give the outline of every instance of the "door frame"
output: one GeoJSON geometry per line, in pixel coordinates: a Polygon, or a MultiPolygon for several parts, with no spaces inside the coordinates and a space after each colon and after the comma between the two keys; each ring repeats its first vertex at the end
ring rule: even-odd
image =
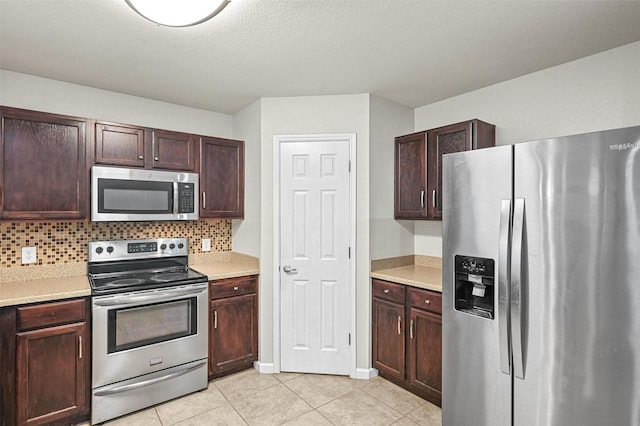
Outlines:
{"type": "Polygon", "coordinates": [[[312,134],[274,135],[273,140],[274,145],[273,172],[273,259],[272,271],[273,281],[273,359],[274,373],[279,373],[281,364],[281,330],[280,313],[281,305],[280,301],[281,287],[279,266],[280,266],[280,165],[281,145],[285,143],[314,143],[348,141],[350,157],[349,190],[349,242],[351,250],[351,255],[349,261],[349,332],[351,337],[349,352],[349,377],[356,378],[356,267],[357,263],[356,230],[356,175],[356,133],[342,133],[340,134],[312,134]]]}

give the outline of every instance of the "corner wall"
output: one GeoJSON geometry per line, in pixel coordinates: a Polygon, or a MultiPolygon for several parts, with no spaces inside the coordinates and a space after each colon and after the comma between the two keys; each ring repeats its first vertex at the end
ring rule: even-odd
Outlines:
{"type": "MultiPolygon", "coordinates": [[[[640,41],[531,74],[415,109],[415,131],[433,128],[473,118],[477,118],[496,125],[496,141],[498,145],[504,145],[559,136],[589,132],[636,125],[640,125],[640,85],[637,80],[640,75],[640,41]]],[[[442,222],[415,221],[415,254],[442,256],[442,222]]]]}
{"type": "Polygon", "coordinates": [[[273,335],[274,329],[273,294],[274,278],[273,269],[274,261],[278,255],[274,251],[273,219],[274,177],[274,143],[273,139],[274,135],[356,133],[357,164],[356,169],[357,192],[356,199],[357,218],[356,297],[358,302],[356,326],[357,332],[356,348],[357,352],[356,367],[369,369],[370,342],[369,337],[370,320],[369,297],[369,171],[369,94],[357,95],[268,98],[262,99],[261,196],[261,219],[260,292],[260,362],[266,364],[274,363],[274,346],[273,335]]]}
{"type": "Polygon", "coordinates": [[[370,171],[369,175],[370,235],[370,258],[373,260],[414,254],[414,221],[398,221],[394,219],[394,158],[395,152],[394,137],[413,132],[414,123],[413,110],[382,98],[371,95],[370,100],[370,171]]]}

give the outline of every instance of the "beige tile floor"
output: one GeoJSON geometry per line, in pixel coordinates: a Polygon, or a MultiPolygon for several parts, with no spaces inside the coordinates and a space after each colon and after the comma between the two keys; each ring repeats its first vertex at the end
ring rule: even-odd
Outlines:
{"type": "Polygon", "coordinates": [[[284,373],[271,375],[257,373],[253,368],[233,375],[210,382],[208,389],[105,423],[110,426],[125,425],[130,426],[209,425],[352,425],[441,426],[441,412],[440,408],[379,377],[367,381],[338,376],[284,373]]]}

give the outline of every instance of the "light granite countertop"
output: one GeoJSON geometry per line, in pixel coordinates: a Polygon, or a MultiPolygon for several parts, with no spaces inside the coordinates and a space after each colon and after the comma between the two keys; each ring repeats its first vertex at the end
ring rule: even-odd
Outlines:
{"type": "MultiPolygon", "coordinates": [[[[91,295],[91,289],[86,273],[86,263],[73,264],[34,266],[20,268],[2,268],[0,279],[0,307],[19,305],[38,302],[51,301],[91,295]]],[[[190,267],[208,276],[212,280],[259,274],[259,260],[254,257],[232,252],[190,255],[190,267]]]]}
{"type": "Polygon", "coordinates": [[[442,292],[442,274],[441,259],[427,256],[414,255],[388,259],[377,260],[371,261],[371,270],[370,277],[382,280],[411,286],[439,292],[442,292]]]}

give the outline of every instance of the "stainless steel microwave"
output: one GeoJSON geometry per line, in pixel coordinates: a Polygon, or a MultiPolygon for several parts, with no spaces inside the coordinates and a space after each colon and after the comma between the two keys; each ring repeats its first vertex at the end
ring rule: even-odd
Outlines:
{"type": "Polygon", "coordinates": [[[99,166],[98,166],[93,166],[91,170],[91,221],[146,221],[169,220],[198,220],[199,203],[198,174],[177,172],[99,166]]]}

